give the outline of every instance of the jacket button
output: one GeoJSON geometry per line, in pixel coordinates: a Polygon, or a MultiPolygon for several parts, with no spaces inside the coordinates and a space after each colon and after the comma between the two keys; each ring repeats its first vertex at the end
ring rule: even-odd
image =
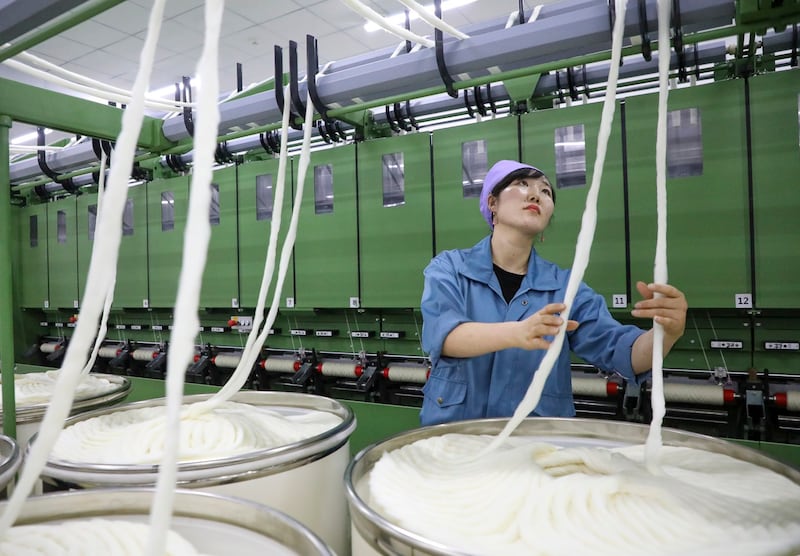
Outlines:
{"type": "Polygon", "coordinates": [[[521,300],[523,301],[521,302],[523,306],[527,306],[528,305],[528,301],[527,299],[523,299],[525,300],[521,300]]]}
{"type": "Polygon", "coordinates": [[[437,402],[440,406],[443,402],[443,398],[442,397],[438,397],[437,400],[437,402]]]}

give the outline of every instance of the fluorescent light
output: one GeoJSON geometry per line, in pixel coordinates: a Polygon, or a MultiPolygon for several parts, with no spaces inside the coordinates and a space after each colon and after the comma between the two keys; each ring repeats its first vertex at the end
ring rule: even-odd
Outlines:
{"type": "MultiPolygon", "coordinates": [[[[446,10],[461,7],[475,2],[477,0],[444,0],[441,5],[443,14],[446,10]]],[[[386,17],[385,19],[400,26],[404,25],[405,19],[405,13],[401,13],[386,17]]],[[[368,32],[372,32],[382,28],[370,21],[364,25],[364,29],[368,32]]],[[[413,11],[409,11],[409,17],[410,21],[419,19],[419,15],[413,11]]],[[[434,4],[429,4],[431,5],[424,6],[425,10],[433,14],[434,12],[434,4]]]]}
{"type": "MultiPolygon", "coordinates": [[[[20,136],[13,139],[10,142],[11,145],[18,145],[32,141],[36,141],[38,138],[38,133],[35,131],[20,136]]],[[[45,137],[53,131],[49,129],[44,129],[45,137]]]]}

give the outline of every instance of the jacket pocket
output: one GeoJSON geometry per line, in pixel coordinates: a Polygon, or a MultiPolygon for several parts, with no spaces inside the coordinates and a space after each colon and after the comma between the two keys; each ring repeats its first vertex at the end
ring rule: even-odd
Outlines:
{"type": "Polygon", "coordinates": [[[430,425],[469,418],[466,414],[465,404],[467,392],[467,385],[466,381],[431,375],[423,389],[424,396],[423,407],[420,415],[421,425],[430,425]]]}

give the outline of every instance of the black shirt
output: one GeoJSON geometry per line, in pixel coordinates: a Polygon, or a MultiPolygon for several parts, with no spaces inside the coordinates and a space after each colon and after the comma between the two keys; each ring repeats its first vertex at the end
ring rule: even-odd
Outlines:
{"type": "Polygon", "coordinates": [[[495,264],[493,264],[494,270],[500,284],[503,295],[507,303],[511,301],[519,289],[522,281],[525,275],[515,274],[507,271],[495,264]]]}

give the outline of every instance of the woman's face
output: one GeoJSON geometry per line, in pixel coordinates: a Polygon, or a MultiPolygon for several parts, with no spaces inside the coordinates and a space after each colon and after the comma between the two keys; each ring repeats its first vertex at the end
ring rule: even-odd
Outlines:
{"type": "Polygon", "coordinates": [[[489,206],[494,214],[495,230],[507,227],[522,232],[531,237],[544,231],[553,215],[554,209],[552,186],[546,178],[543,176],[538,178],[527,177],[516,180],[503,189],[498,196],[489,196],[489,206]]]}

